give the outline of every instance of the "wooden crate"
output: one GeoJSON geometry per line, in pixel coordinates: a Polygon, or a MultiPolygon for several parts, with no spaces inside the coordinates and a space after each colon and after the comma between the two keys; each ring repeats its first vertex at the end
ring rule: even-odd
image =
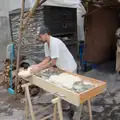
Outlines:
{"type": "MultiPolygon", "coordinates": [[[[41,79],[39,76],[35,75],[34,75],[30,78],[26,80],[30,82],[30,83],[35,85],[45,90],[46,91],[51,93],[55,95],[60,97],[62,99],[76,106],[78,106],[84,102],[98,95],[103,92],[104,92],[104,91],[106,87],[106,83],[102,81],[101,81],[91,78],[80,75],[75,74],[71,74],[76,76],[77,76],[83,79],[84,81],[93,83],[96,87],[90,89],[86,91],[81,93],[77,93],[71,90],[69,90],[60,86],[57,85],[48,81],[41,79]]],[[[70,74],[72,73],[68,73],[70,74]]]]}

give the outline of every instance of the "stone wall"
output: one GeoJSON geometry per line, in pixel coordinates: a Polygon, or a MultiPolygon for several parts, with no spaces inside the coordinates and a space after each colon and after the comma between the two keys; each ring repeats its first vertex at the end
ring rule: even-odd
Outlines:
{"type": "Polygon", "coordinates": [[[2,71],[4,66],[3,62],[1,65],[1,61],[5,60],[6,58],[6,48],[9,43],[11,39],[10,34],[10,30],[8,29],[9,27],[9,21],[8,17],[4,16],[0,16],[0,71],[2,71]]]}
{"type": "Polygon", "coordinates": [[[10,34],[9,25],[8,12],[8,8],[7,4],[8,6],[7,0],[0,0],[0,4],[1,2],[0,7],[0,72],[3,70],[4,64],[1,64],[1,61],[5,60],[6,56],[6,48],[9,43],[11,39],[10,34]]]}
{"type": "MultiPolygon", "coordinates": [[[[25,29],[23,33],[23,37],[21,45],[21,50],[20,52],[23,57],[24,55],[26,59],[31,59],[37,61],[35,62],[39,62],[43,59],[44,55],[44,51],[43,44],[38,42],[37,33],[37,28],[44,24],[43,17],[43,9],[41,9],[39,8],[35,13],[32,18],[29,19],[31,20],[29,20],[27,28],[25,29]]],[[[18,39],[19,32],[20,18],[20,10],[13,10],[15,11],[11,11],[9,15],[10,15],[10,21],[12,22],[10,22],[12,37],[13,42],[15,43],[16,49],[17,51],[18,39]]]]}

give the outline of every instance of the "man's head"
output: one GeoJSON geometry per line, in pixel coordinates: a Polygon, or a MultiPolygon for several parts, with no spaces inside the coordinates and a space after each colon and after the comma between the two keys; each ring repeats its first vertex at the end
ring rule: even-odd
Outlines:
{"type": "Polygon", "coordinates": [[[39,38],[43,43],[44,41],[44,43],[48,41],[50,32],[49,33],[49,29],[45,26],[41,26],[41,28],[40,26],[37,32],[39,38]]]}

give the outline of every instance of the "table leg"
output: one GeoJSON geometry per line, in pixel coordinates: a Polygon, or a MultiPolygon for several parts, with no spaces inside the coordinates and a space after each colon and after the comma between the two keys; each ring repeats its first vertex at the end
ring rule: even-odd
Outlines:
{"type": "Polygon", "coordinates": [[[61,100],[62,99],[58,98],[58,103],[57,101],[58,108],[58,112],[60,120],[63,120],[63,113],[62,109],[61,100]]]}
{"type": "Polygon", "coordinates": [[[90,120],[92,120],[92,111],[91,102],[92,101],[88,100],[88,103],[89,115],[90,120]]]}
{"type": "Polygon", "coordinates": [[[62,110],[61,99],[58,97],[54,99],[53,98],[52,103],[57,105],[58,111],[59,116],[60,120],[63,120],[63,114],[62,110]]]}
{"type": "Polygon", "coordinates": [[[35,120],[35,118],[33,110],[32,103],[30,97],[29,89],[27,85],[25,88],[25,89],[28,102],[30,110],[30,115],[31,113],[32,120],[35,120]]]}
{"type": "Polygon", "coordinates": [[[54,111],[53,116],[53,120],[57,120],[57,104],[55,102],[54,107],[54,111]]]}
{"type": "Polygon", "coordinates": [[[28,103],[27,99],[26,90],[25,92],[25,120],[28,120],[28,103]]]}

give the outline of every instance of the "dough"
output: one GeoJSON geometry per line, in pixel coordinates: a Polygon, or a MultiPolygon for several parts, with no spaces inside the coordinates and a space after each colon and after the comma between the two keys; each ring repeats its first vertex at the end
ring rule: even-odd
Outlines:
{"type": "Polygon", "coordinates": [[[59,75],[52,75],[49,79],[49,81],[56,84],[64,87],[68,89],[72,89],[74,83],[77,82],[81,82],[82,80],[82,79],[76,76],[71,75],[67,73],[63,73],[59,75]]]}
{"type": "Polygon", "coordinates": [[[18,76],[25,78],[27,78],[31,76],[32,76],[32,72],[31,69],[33,68],[29,68],[26,70],[20,70],[20,73],[19,71],[18,76]]]}

